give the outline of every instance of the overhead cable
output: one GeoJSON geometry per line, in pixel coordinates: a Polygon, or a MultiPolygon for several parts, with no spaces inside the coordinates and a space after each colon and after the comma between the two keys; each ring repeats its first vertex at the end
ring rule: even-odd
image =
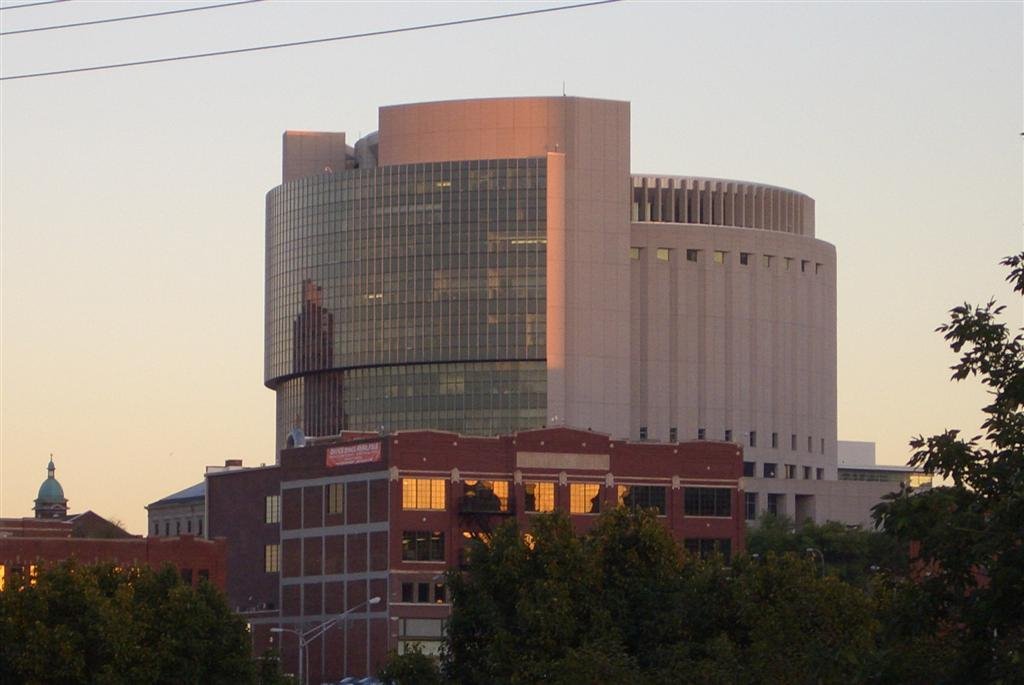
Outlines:
{"type": "Polygon", "coordinates": [[[25,8],[58,3],[70,1],[68,0],[41,0],[41,1],[16,5],[0,6],[0,11],[25,8]]]}
{"type": "Polygon", "coordinates": [[[0,81],[16,80],[131,67],[171,62],[215,57],[340,41],[477,23],[584,8],[620,2],[623,0],[595,0],[595,1],[486,16],[440,22],[336,36],[226,50],[109,64],[30,73],[7,76],[0,76],[0,81]]]}
{"type": "Polygon", "coordinates": [[[235,0],[237,1],[194,7],[187,7],[178,9],[135,15],[124,16],[56,25],[38,27],[0,32],[0,36],[48,31],[102,24],[157,17],[192,12],[250,4],[264,0],[235,0]]]}

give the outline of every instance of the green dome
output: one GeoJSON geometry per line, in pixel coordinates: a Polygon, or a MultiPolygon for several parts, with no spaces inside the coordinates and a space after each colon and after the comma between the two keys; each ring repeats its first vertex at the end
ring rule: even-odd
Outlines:
{"type": "Polygon", "coordinates": [[[37,500],[37,504],[63,504],[66,500],[62,487],[54,476],[55,467],[51,458],[48,468],[48,477],[42,484],[39,489],[37,500]]]}

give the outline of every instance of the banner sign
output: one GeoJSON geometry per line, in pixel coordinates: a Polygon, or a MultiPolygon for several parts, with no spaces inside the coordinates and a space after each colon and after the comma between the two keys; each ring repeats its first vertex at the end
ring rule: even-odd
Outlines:
{"type": "Polygon", "coordinates": [[[381,460],[381,442],[372,442],[332,447],[328,448],[326,454],[326,467],[334,467],[365,463],[377,462],[381,460]]]}

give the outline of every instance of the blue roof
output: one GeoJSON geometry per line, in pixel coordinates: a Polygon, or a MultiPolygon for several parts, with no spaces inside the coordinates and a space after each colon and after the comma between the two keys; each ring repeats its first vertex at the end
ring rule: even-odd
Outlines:
{"type": "Polygon", "coordinates": [[[151,504],[150,506],[157,504],[169,503],[184,500],[201,498],[205,498],[206,490],[206,485],[205,480],[201,482],[167,496],[151,504]]]}

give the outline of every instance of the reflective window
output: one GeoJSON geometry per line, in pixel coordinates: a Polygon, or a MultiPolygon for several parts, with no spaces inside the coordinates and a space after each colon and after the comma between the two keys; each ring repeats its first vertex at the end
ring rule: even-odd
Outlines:
{"type": "Polygon", "coordinates": [[[299,416],[306,435],[333,435],[343,429],[395,430],[426,426],[472,434],[492,435],[543,426],[546,413],[546,158],[427,163],[349,170],[300,178],[275,188],[267,195],[266,350],[265,378],[278,394],[278,444],[299,416]]]}
{"type": "Polygon", "coordinates": [[[270,545],[265,545],[265,572],[278,572],[280,569],[280,544],[272,544],[270,545]]]}
{"type": "Polygon", "coordinates": [[[755,462],[751,461],[743,461],[743,477],[755,477],[755,462]]]}
{"type": "Polygon", "coordinates": [[[280,522],[280,495],[272,495],[265,498],[265,523],[271,524],[280,522]]]}
{"type": "Polygon", "coordinates": [[[668,248],[657,248],[657,252],[656,255],[658,260],[663,261],[670,261],[670,256],[671,250],[668,248]]]}
{"type": "Polygon", "coordinates": [[[731,510],[732,490],[725,488],[714,488],[688,487],[684,490],[684,513],[688,516],[717,517],[731,517],[731,510]]]}
{"type": "Polygon", "coordinates": [[[570,513],[579,514],[595,514],[600,513],[600,485],[595,483],[570,483],[570,513]]]}
{"type": "Polygon", "coordinates": [[[404,531],[402,535],[402,560],[407,561],[444,561],[444,533],[440,531],[404,531]]]}
{"type": "Polygon", "coordinates": [[[343,501],[344,483],[332,483],[327,486],[327,514],[338,514],[343,512],[343,501]]]}
{"type": "Polygon", "coordinates": [[[617,487],[618,505],[631,509],[655,509],[659,515],[666,516],[666,489],[662,486],[622,485],[617,487]]]}
{"type": "Polygon", "coordinates": [[[462,511],[485,512],[509,512],[509,482],[503,481],[466,480],[461,507],[462,511]]]}
{"type": "Polygon", "coordinates": [[[635,260],[639,260],[641,256],[641,249],[643,248],[637,247],[629,247],[629,253],[630,259],[635,260]]]}
{"type": "Polygon", "coordinates": [[[438,479],[402,478],[402,505],[404,509],[445,510],[445,479],[438,479]]]}
{"type": "Polygon", "coordinates": [[[524,507],[526,512],[551,512],[555,510],[555,484],[551,482],[526,482],[524,485],[524,507]]]}

